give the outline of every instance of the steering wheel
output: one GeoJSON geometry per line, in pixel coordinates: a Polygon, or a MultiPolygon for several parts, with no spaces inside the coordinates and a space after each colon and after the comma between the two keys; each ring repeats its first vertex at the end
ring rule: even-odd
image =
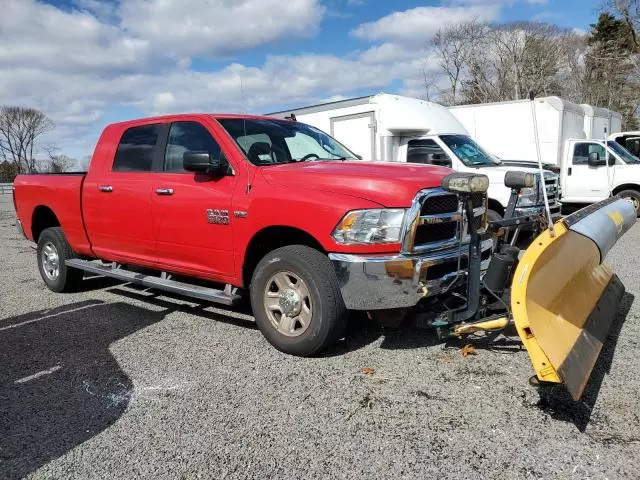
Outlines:
{"type": "Polygon", "coordinates": [[[318,155],[314,153],[311,153],[306,155],[300,159],[298,161],[302,162],[307,160],[313,157],[314,157],[317,159],[321,158],[318,155]]]}

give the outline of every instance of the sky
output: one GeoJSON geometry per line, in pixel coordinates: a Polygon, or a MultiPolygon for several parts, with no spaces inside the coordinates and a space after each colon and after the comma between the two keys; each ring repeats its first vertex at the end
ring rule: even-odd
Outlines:
{"type": "Polygon", "coordinates": [[[157,114],[183,112],[240,112],[259,113],[382,92],[425,97],[425,76],[436,83],[439,75],[427,42],[441,26],[472,18],[494,22],[538,20],[585,32],[596,19],[601,0],[446,0],[428,1],[406,0],[0,0],[0,105],[22,105],[43,110],[56,125],[43,142],[57,147],[59,152],[78,158],[91,154],[102,127],[111,122],[157,114]]]}

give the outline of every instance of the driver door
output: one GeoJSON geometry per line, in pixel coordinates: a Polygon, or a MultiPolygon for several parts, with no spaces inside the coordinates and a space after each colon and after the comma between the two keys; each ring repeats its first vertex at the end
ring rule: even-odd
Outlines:
{"type": "Polygon", "coordinates": [[[224,281],[224,276],[233,271],[233,248],[232,227],[233,223],[232,198],[237,178],[229,168],[227,174],[212,175],[184,171],[182,163],[184,151],[206,151],[215,158],[225,159],[220,146],[207,126],[195,121],[173,121],[169,128],[164,155],[163,170],[156,174],[151,195],[157,260],[161,268],[165,270],[224,281]]]}
{"type": "Polygon", "coordinates": [[[583,203],[592,203],[608,197],[609,193],[607,174],[607,168],[605,162],[609,154],[603,145],[598,142],[575,142],[572,147],[569,169],[567,173],[568,177],[568,181],[565,187],[565,197],[567,201],[583,203]],[[588,164],[589,155],[596,152],[603,164],[593,167],[588,164]]]}

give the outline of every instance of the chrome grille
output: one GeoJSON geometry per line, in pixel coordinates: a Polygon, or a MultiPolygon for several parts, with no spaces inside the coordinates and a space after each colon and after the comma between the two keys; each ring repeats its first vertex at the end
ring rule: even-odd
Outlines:
{"type": "MultiPolygon", "coordinates": [[[[556,203],[559,199],[558,177],[556,174],[549,172],[545,172],[544,176],[545,180],[545,186],[547,193],[547,197],[550,204],[556,203]]],[[[544,198],[540,189],[539,192],[539,201],[543,203],[544,198]]]]}
{"type": "Polygon", "coordinates": [[[454,212],[458,210],[458,197],[453,194],[443,195],[445,194],[433,197],[430,202],[424,202],[421,208],[420,216],[449,213],[454,212]]]}
{"type": "MultiPolygon", "coordinates": [[[[464,242],[468,240],[467,226],[462,203],[458,196],[439,188],[420,191],[415,198],[409,214],[403,237],[403,250],[407,252],[444,249],[459,244],[461,234],[464,242]]],[[[479,231],[483,232],[487,224],[486,214],[487,210],[486,204],[487,200],[486,194],[472,194],[472,201],[474,212],[474,224],[479,231]]]]}

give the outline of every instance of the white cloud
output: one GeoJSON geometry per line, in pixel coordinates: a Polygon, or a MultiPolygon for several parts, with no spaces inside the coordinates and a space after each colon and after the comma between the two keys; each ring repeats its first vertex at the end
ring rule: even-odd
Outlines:
{"type": "Polygon", "coordinates": [[[286,36],[306,37],[314,34],[322,20],[325,10],[318,0],[212,0],[205,2],[201,0],[127,0],[122,2],[119,12],[124,30],[149,42],[161,49],[169,49],[177,55],[196,56],[212,56],[225,55],[273,41],[286,36]]]}
{"type": "Polygon", "coordinates": [[[85,11],[65,12],[53,6],[39,3],[32,0],[6,0],[2,7],[3,11],[0,17],[0,63],[6,68],[15,68],[23,66],[68,72],[73,71],[95,71],[116,72],[138,68],[149,59],[149,44],[144,40],[130,37],[114,26],[102,22],[90,13],[85,11]]]}
{"type": "Polygon", "coordinates": [[[444,25],[476,19],[480,21],[490,21],[495,19],[499,12],[499,7],[494,5],[486,6],[458,7],[419,7],[399,12],[395,12],[376,21],[362,24],[351,32],[355,36],[364,40],[379,41],[390,41],[416,45],[425,42],[444,25]]]}
{"type": "Polygon", "coordinates": [[[33,0],[0,0],[3,7],[0,26],[0,104],[15,104],[40,108],[57,123],[51,139],[65,151],[89,153],[103,123],[131,115],[192,111],[239,111],[262,112],[286,105],[294,107],[330,99],[340,99],[362,92],[377,92],[400,80],[402,93],[421,97],[425,93],[424,76],[438,78],[426,44],[430,34],[444,23],[469,18],[494,19],[499,9],[495,6],[424,7],[396,13],[356,28],[353,35],[372,42],[364,45],[362,50],[340,56],[326,54],[270,55],[261,63],[250,66],[234,62],[210,72],[194,71],[191,65],[201,57],[228,56],[237,51],[285,38],[312,35],[326,13],[320,0],[149,0],[121,0],[117,3],[98,0],[72,0],[73,8],[65,10],[33,0]]]}

